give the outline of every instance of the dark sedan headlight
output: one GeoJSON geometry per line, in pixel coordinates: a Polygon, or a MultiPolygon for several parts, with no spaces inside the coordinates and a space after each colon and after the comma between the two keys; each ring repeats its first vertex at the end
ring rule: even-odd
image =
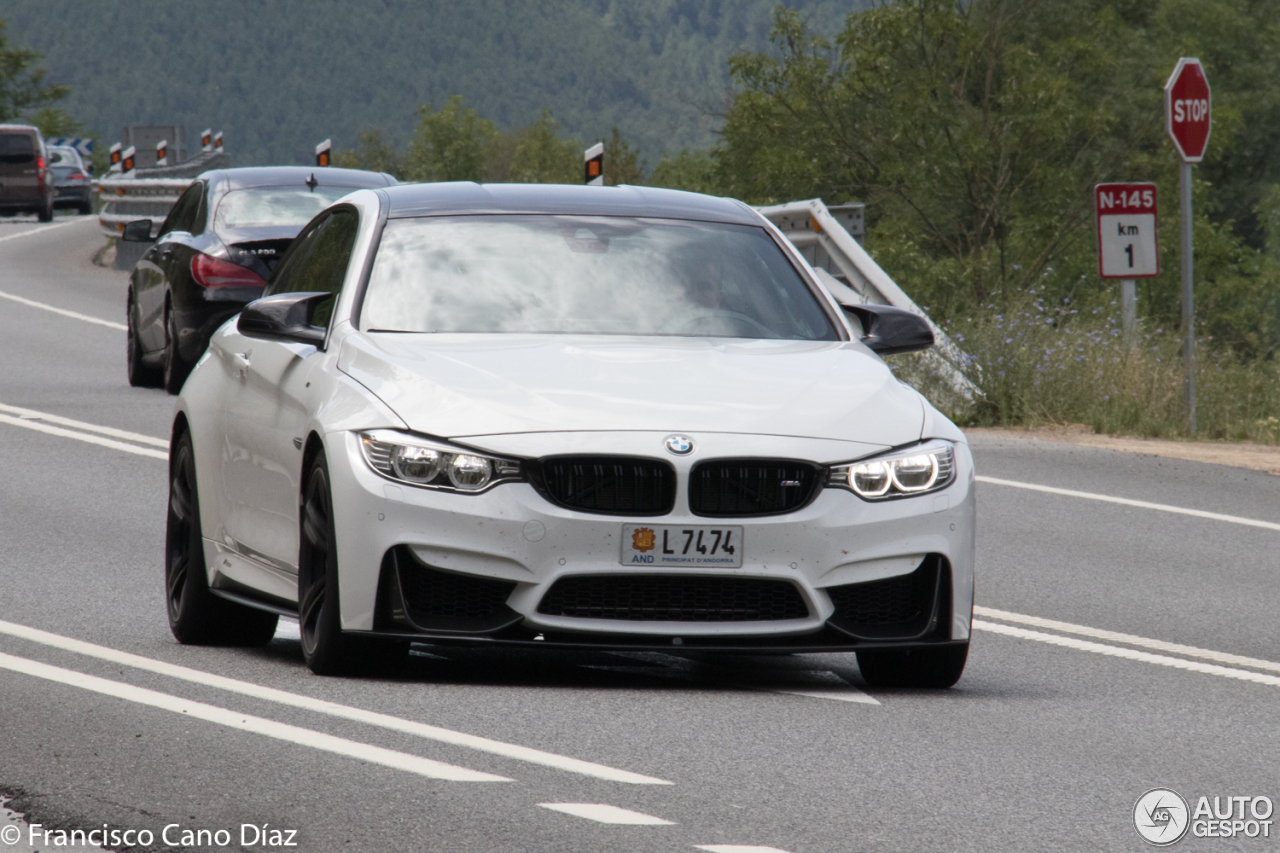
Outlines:
{"type": "Polygon", "coordinates": [[[866,500],[883,500],[907,497],[940,490],[951,484],[955,476],[954,448],[949,442],[933,441],[910,448],[900,449],[881,456],[830,467],[827,486],[848,489],[866,500]]]}
{"type": "Polygon", "coordinates": [[[499,483],[522,480],[523,473],[519,462],[459,448],[393,430],[376,430],[360,433],[361,446],[365,460],[374,471],[387,478],[410,485],[426,488],[476,493],[499,483]]]}

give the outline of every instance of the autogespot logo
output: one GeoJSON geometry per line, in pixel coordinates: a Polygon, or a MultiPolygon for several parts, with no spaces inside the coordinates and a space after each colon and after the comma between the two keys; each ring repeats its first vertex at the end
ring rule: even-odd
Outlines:
{"type": "Polygon", "coordinates": [[[664,444],[667,450],[672,453],[678,455],[688,455],[694,448],[694,443],[692,439],[683,435],[671,435],[665,439],[664,444]]]}
{"type": "Polygon", "coordinates": [[[1170,789],[1156,788],[1145,792],[1135,805],[1133,816],[1135,827],[1144,840],[1154,845],[1161,846],[1170,845],[1178,841],[1186,834],[1189,824],[1189,810],[1186,801],[1176,792],[1170,789]]]}

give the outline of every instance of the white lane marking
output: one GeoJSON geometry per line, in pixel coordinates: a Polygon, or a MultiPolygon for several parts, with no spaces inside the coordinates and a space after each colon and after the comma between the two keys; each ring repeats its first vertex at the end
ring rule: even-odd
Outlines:
{"type": "Polygon", "coordinates": [[[37,420],[89,432],[97,433],[111,437],[160,448],[167,450],[171,444],[167,440],[115,428],[88,423],[52,414],[15,406],[0,404],[0,412],[20,417],[25,420],[37,420]]]}
{"type": "Polygon", "coordinates": [[[573,758],[481,737],[367,710],[309,697],[176,665],[0,620],[0,633],[68,651],[214,688],[331,716],[355,721],[436,741],[601,779],[632,784],[671,785],[668,781],[573,758]]]}
{"type": "Polygon", "coordinates": [[[40,309],[65,316],[82,321],[123,331],[127,330],[127,325],[98,318],[31,300],[12,294],[0,291],[0,297],[31,307],[40,309]]]}
{"type": "Polygon", "coordinates": [[[293,619],[281,618],[277,624],[277,629],[274,638],[278,639],[301,640],[299,623],[293,619]]]}
{"type": "Polygon", "coordinates": [[[976,615],[1043,628],[1069,634],[1073,634],[1148,648],[1189,657],[1205,659],[1221,663],[1267,670],[1280,673],[1280,663],[1174,643],[1128,634],[1100,629],[978,606],[973,606],[976,615]]]}
{"type": "Polygon", "coordinates": [[[78,224],[82,222],[92,222],[97,220],[93,217],[84,217],[61,222],[7,235],[0,237],[0,242],[15,239],[40,233],[74,224],[78,224]]]}
{"type": "Polygon", "coordinates": [[[436,779],[474,782],[513,781],[506,778],[334,736],[323,733],[198,702],[6,654],[0,653],[1,668],[195,718],[232,728],[436,779]]]}
{"type": "Polygon", "coordinates": [[[741,845],[695,845],[695,849],[706,851],[709,853],[789,853],[778,848],[763,846],[741,845]]]}
{"type": "Polygon", "coordinates": [[[843,679],[836,673],[828,671],[806,673],[807,679],[819,681],[818,685],[791,688],[771,687],[758,689],[776,693],[873,705],[882,705],[879,701],[843,679]]]}
{"type": "Polygon", "coordinates": [[[975,628],[1018,638],[1033,640],[1059,646],[1207,674],[1272,686],[1280,686],[1280,677],[1177,658],[1046,633],[976,619],[972,621],[975,628]]]}
{"type": "Polygon", "coordinates": [[[74,439],[96,445],[148,457],[164,460],[168,460],[168,453],[86,433],[65,429],[38,421],[0,414],[0,423],[8,424],[52,435],[74,439]]]}
{"type": "Polygon", "coordinates": [[[1092,493],[982,476],[974,478],[979,482],[1029,490],[1052,494],[1099,501],[1145,509],[1154,510],[1272,530],[1280,532],[1280,523],[1271,522],[1230,515],[1092,493]]]}
{"type": "Polygon", "coordinates": [[[539,803],[541,807],[601,823],[621,825],[674,825],[675,822],[606,804],[572,803],[539,803]]]}

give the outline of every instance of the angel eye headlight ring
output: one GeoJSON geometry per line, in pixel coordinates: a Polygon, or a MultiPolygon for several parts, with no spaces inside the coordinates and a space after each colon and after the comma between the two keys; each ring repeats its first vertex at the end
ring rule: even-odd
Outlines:
{"type": "Polygon", "coordinates": [[[830,467],[827,486],[852,491],[862,499],[871,501],[910,497],[939,490],[951,484],[955,475],[954,447],[950,442],[935,441],[891,452],[882,456],[830,467]]]}
{"type": "Polygon", "coordinates": [[[369,467],[382,476],[394,481],[422,488],[478,494],[499,483],[524,480],[523,470],[520,461],[491,456],[393,430],[374,430],[359,433],[362,454],[369,467]]]}

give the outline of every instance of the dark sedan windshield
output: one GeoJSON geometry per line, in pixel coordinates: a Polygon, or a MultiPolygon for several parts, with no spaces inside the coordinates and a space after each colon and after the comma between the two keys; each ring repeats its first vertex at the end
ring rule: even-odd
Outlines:
{"type": "Polygon", "coordinates": [[[311,191],[305,187],[298,188],[292,187],[264,187],[229,191],[222,199],[218,206],[215,223],[217,227],[240,228],[263,226],[303,226],[331,203],[354,191],[355,187],[320,186],[311,191]]]}
{"type": "Polygon", "coordinates": [[[836,332],[817,300],[768,234],[760,227],[657,219],[536,215],[495,215],[407,219],[388,222],[378,249],[359,323],[365,331],[560,333],[699,336],[813,340],[836,340],[836,332]]]}

